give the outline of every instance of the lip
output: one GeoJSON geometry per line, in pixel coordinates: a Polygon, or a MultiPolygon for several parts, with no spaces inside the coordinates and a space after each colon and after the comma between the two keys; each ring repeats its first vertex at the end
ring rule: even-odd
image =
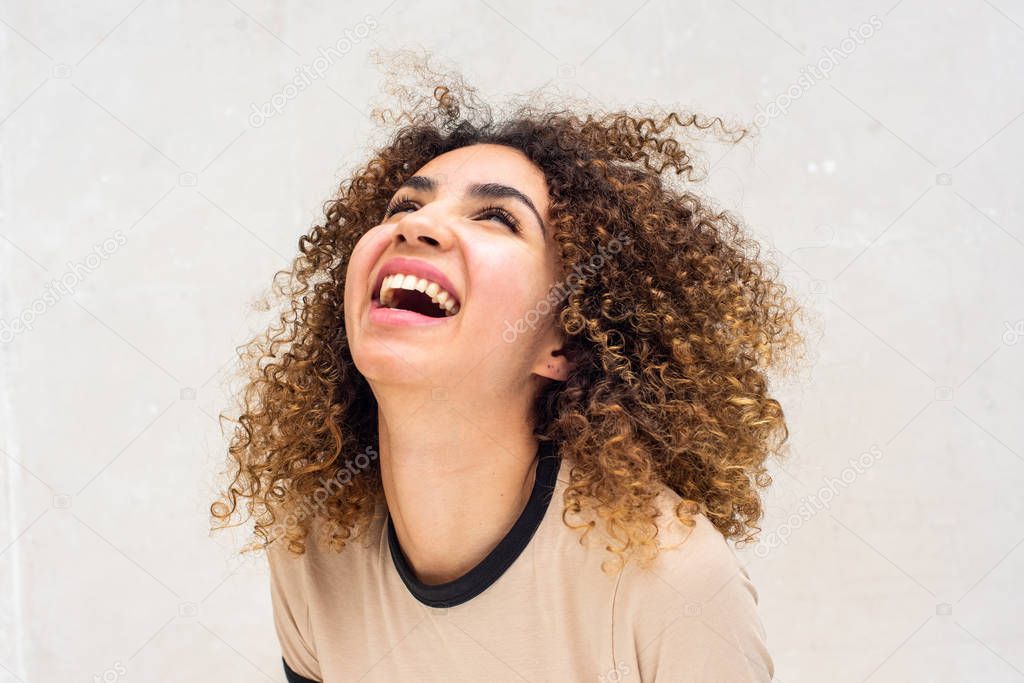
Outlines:
{"type": "Polygon", "coordinates": [[[461,295],[444,273],[434,266],[422,260],[399,257],[395,257],[385,262],[376,275],[371,293],[371,299],[377,300],[384,278],[389,275],[400,273],[426,279],[435,282],[455,298],[456,303],[461,307],[462,303],[461,295]]]}
{"type": "Polygon", "coordinates": [[[370,302],[369,317],[371,323],[389,326],[428,326],[445,324],[452,320],[455,316],[432,317],[408,310],[390,308],[382,305],[378,299],[374,298],[370,302]]]}

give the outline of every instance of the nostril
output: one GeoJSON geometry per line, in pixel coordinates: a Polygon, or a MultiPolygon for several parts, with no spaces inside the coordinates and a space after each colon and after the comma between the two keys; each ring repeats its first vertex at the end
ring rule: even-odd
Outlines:
{"type": "Polygon", "coordinates": [[[422,235],[418,238],[426,242],[432,246],[438,246],[439,242],[435,239],[428,236],[422,235]]]}

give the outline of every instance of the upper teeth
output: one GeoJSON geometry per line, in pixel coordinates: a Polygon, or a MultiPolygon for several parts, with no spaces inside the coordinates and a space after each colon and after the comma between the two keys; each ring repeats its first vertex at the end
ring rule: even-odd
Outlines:
{"type": "Polygon", "coordinates": [[[379,295],[379,299],[384,306],[390,306],[393,300],[393,292],[397,289],[415,290],[427,294],[449,317],[459,312],[459,306],[452,295],[436,283],[429,280],[411,275],[397,273],[387,276],[383,279],[379,295]]]}

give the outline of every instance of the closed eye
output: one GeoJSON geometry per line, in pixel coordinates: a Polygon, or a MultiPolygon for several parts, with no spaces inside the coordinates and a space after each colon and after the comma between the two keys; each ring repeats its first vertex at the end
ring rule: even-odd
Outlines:
{"type": "Polygon", "coordinates": [[[415,211],[415,208],[412,201],[407,200],[397,200],[387,208],[384,215],[385,220],[389,218],[396,213],[403,211],[407,208],[411,208],[415,211]]]}
{"type": "Polygon", "coordinates": [[[503,208],[495,206],[491,206],[483,208],[481,215],[492,216],[498,216],[513,232],[518,233],[520,230],[518,222],[512,214],[503,208]]]}
{"type": "MultiPolygon", "coordinates": [[[[498,217],[513,233],[520,233],[520,228],[517,220],[509,211],[497,206],[488,206],[481,209],[480,217],[498,217]]],[[[407,210],[411,210],[415,211],[418,207],[415,202],[409,199],[399,198],[394,201],[386,210],[384,216],[384,221],[397,213],[403,212],[407,210]]]]}

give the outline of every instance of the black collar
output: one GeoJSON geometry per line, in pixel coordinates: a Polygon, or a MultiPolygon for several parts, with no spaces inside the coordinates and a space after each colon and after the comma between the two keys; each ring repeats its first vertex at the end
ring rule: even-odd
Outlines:
{"type": "Polygon", "coordinates": [[[538,448],[538,462],[534,486],[527,504],[508,534],[501,539],[496,547],[477,565],[460,577],[446,583],[435,585],[424,584],[416,578],[400,546],[389,513],[386,520],[390,553],[397,571],[410,592],[422,603],[432,607],[451,607],[468,601],[489,587],[508,569],[527,546],[540,524],[546,512],[554,490],[559,469],[560,457],[552,441],[540,441],[538,448]]]}

